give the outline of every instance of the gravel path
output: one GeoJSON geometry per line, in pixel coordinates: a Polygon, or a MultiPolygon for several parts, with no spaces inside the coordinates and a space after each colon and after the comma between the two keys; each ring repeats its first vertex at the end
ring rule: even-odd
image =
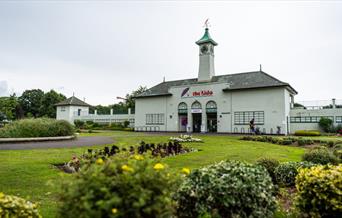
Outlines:
{"type": "Polygon", "coordinates": [[[71,140],[59,141],[55,141],[35,142],[13,143],[1,143],[0,146],[0,150],[22,150],[35,149],[56,148],[64,148],[77,147],[86,146],[99,145],[110,144],[114,142],[113,138],[112,137],[104,136],[87,136],[85,137],[79,137],[75,139],[71,140]]]}

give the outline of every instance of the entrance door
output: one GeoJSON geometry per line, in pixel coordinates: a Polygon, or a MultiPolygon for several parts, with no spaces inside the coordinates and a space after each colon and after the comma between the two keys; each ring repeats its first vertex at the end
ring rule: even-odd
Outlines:
{"type": "Polygon", "coordinates": [[[186,132],[188,122],[187,117],[187,115],[180,115],[179,113],[179,131],[182,132],[186,132]]]}
{"type": "Polygon", "coordinates": [[[201,131],[202,115],[201,113],[194,113],[192,114],[193,116],[193,132],[199,132],[201,131]]]}
{"type": "Polygon", "coordinates": [[[207,113],[207,124],[208,132],[217,132],[217,113],[207,113]]]}

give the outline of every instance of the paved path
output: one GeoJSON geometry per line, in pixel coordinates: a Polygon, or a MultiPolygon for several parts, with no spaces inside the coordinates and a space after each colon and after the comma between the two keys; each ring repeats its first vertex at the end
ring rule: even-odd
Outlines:
{"type": "Polygon", "coordinates": [[[113,138],[112,137],[104,136],[93,136],[89,137],[79,137],[73,140],[57,141],[34,142],[14,143],[0,143],[0,150],[20,150],[35,149],[56,148],[64,148],[75,147],[86,146],[99,145],[110,144],[114,142],[113,138]]]}

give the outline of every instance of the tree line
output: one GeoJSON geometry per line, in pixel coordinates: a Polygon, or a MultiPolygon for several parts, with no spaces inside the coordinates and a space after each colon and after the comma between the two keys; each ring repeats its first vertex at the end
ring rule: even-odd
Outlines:
{"type": "MultiPolygon", "coordinates": [[[[8,97],[0,97],[0,121],[7,120],[13,120],[25,118],[34,118],[43,117],[56,118],[56,109],[55,104],[60,102],[66,99],[66,96],[53,90],[45,92],[39,89],[32,89],[30,90],[25,90],[20,97],[15,95],[17,94],[13,94],[8,97]]],[[[124,101],[106,106],[98,105],[90,108],[90,112],[94,112],[96,109],[98,114],[109,114],[112,108],[115,114],[123,113],[127,113],[129,107],[134,111],[135,105],[134,96],[143,93],[148,88],[140,86],[138,89],[129,94],[127,94],[124,101]]]]}

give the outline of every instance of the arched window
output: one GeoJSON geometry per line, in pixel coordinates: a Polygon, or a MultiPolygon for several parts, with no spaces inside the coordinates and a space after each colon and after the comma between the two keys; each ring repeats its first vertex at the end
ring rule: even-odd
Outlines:
{"type": "Polygon", "coordinates": [[[181,102],[178,106],[178,113],[181,114],[187,114],[187,104],[185,102],[181,102]]]}
{"type": "Polygon", "coordinates": [[[201,109],[202,107],[200,103],[201,102],[196,101],[192,104],[191,109],[201,109]]]}
{"type": "Polygon", "coordinates": [[[206,107],[206,112],[209,113],[217,113],[217,106],[216,102],[212,101],[208,101],[210,102],[207,102],[206,107]]]}

